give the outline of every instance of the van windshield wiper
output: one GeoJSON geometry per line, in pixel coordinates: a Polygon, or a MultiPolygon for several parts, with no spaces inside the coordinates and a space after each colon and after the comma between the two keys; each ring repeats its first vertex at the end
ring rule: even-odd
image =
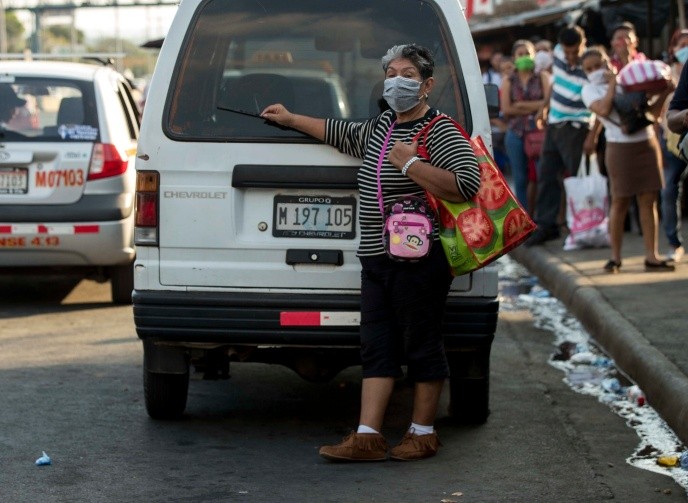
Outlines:
{"type": "Polygon", "coordinates": [[[235,113],[252,117],[261,118],[260,114],[261,110],[258,101],[257,97],[254,93],[254,104],[255,102],[256,113],[248,112],[244,110],[235,108],[227,107],[223,107],[219,105],[217,107],[218,109],[235,113]]]}
{"type": "Polygon", "coordinates": [[[247,116],[263,119],[265,120],[260,114],[256,113],[248,112],[244,110],[240,109],[237,109],[229,107],[224,107],[219,105],[218,104],[217,109],[221,110],[235,113],[247,116]]]}
{"type": "Polygon", "coordinates": [[[216,108],[223,111],[226,111],[242,115],[256,118],[264,120],[265,124],[285,130],[291,130],[298,131],[290,127],[281,125],[273,121],[271,121],[263,117],[258,113],[254,113],[245,111],[245,110],[222,106],[218,105],[216,108]]]}

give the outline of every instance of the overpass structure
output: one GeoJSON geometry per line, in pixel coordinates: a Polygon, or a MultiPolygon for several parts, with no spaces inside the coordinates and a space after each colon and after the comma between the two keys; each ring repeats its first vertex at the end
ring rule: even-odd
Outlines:
{"type": "Polygon", "coordinates": [[[74,11],[78,9],[95,8],[118,8],[141,7],[176,6],[180,0],[0,0],[0,43],[5,35],[4,18],[5,11],[30,11],[33,15],[33,21],[32,52],[41,52],[41,35],[42,18],[47,15],[71,15],[73,20],[74,11]]]}
{"type": "Polygon", "coordinates": [[[169,6],[178,4],[180,0],[89,0],[77,1],[55,0],[3,0],[5,10],[29,10],[33,12],[40,12],[52,10],[72,10],[78,8],[91,8],[106,7],[110,8],[119,7],[169,6]]]}

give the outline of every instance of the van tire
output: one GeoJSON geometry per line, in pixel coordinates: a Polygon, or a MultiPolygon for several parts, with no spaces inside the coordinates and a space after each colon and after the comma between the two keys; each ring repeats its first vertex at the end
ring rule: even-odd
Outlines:
{"type": "Polygon", "coordinates": [[[112,302],[116,304],[132,304],[132,292],[134,288],[133,267],[133,262],[123,266],[117,266],[111,267],[109,273],[111,290],[112,302]]]}
{"type": "Polygon", "coordinates": [[[489,415],[489,346],[485,348],[476,348],[465,351],[453,351],[447,353],[450,370],[449,383],[450,387],[449,414],[453,422],[460,424],[482,424],[486,422],[489,415]]]}
{"type": "Polygon", "coordinates": [[[156,373],[145,369],[143,378],[145,403],[148,414],[151,418],[161,420],[169,420],[178,419],[182,416],[186,406],[188,394],[189,376],[189,372],[182,374],[156,373]]]}
{"type": "Polygon", "coordinates": [[[449,414],[453,422],[459,424],[482,424],[486,422],[489,414],[488,400],[489,390],[489,382],[485,379],[450,378],[450,395],[449,414]]]}

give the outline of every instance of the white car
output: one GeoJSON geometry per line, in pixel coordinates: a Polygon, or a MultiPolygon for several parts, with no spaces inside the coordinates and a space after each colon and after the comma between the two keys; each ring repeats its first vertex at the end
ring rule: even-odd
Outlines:
{"type": "Polygon", "coordinates": [[[112,300],[116,303],[130,303],[133,286],[134,232],[135,155],[139,131],[139,113],[128,82],[120,73],[106,65],[45,61],[0,61],[0,203],[0,270],[11,273],[29,270],[66,273],[76,272],[101,281],[111,279],[112,300]]]}
{"type": "MultiPolygon", "coordinates": [[[[356,256],[360,228],[357,221],[359,161],[298,132],[270,124],[258,115],[265,106],[279,101],[296,113],[357,120],[380,114],[383,74],[380,58],[392,45],[414,41],[434,51],[436,88],[430,104],[459,120],[471,134],[490,139],[490,124],[485,92],[471,35],[458,0],[346,0],[262,0],[256,3],[231,0],[186,0],[181,3],[162,48],[150,85],[137,156],[137,205],[135,283],[133,298],[135,326],[144,348],[144,389],[147,412],[153,418],[175,418],[185,411],[191,367],[204,372],[207,378],[227,377],[230,361],[285,364],[310,381],[326,381],[348,366],[359,364],[360,263],[356,256]]],[[[488,413],[489,355],[498,317],[497,274],[493,267],[454,279],[445,314],[445,340],[451,372],[450,387],[453,418],[484,422],[488,413]]]]}

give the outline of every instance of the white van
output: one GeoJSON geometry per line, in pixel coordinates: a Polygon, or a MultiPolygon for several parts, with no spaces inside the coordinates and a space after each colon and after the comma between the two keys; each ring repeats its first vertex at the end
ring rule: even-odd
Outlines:
{"type": "MultiPolygon", "coordinates": [[[[206,378],[228,377],[230,361],[276,363],[289,366],[304,378],[316,382],[328,381],[344,368],[359,363],[360,263],[356,256],[359,233],[356,217],[358,195],[356,178],[359,161],[298,132],[268,123],[258,115],[266,105],[280,101],[295,113],[364,121],[381,113],[382,56],[394,44],[413,42],[430,48],[436,57],[435,90],[429,104],[459,120],[472,135],[491,138],[486,96],[471,35],[458,0],[183,0],[162,48],[150,87],[137,153],[135,289],[133,295],[135,325],[144,347],[144,388],[147,411],[152,418],[180,417],[186,407],[190,368],[204,372],[206,378]]],[[[445,336],[451,370],[451,416],[463,421],[484,422],[488,414],[489,355],[498,315],[496,270],[489,268],[454,279],[446,311],[445,336]]]]}

